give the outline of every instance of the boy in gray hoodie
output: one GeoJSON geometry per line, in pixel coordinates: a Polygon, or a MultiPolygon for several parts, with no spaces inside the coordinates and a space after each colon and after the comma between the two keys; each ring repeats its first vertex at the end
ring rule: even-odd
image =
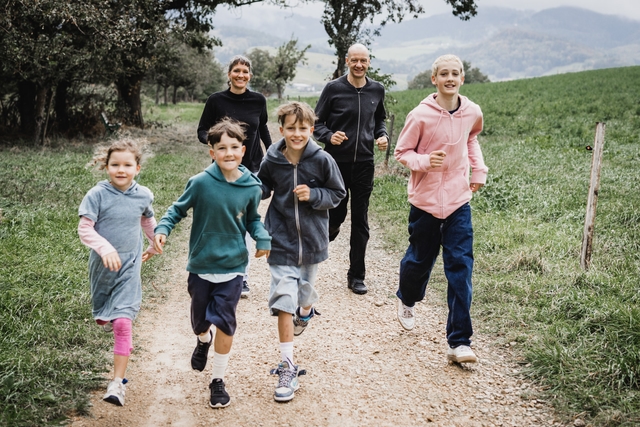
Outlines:
{"type": "Polygon", "coordinates": [[[327,259],[329,239],[328,232],[329,209],[335,208],[346,195],[343,181],[337,165],[331,156],[310,138],[313,132],[316,117],[314,111],[306,103],[292,102],[280,106],[277,111],[278,120],[283,138],[269,148],[258,173],[262,186],[262,199],[272,196],[265,220],[265,225],[272,237],[271,250],[268,260],[272,276],[270,288],[269,307],[272,315],[278,316],[278,329],[282,362],[271,373],[278,374],[279,380],[274,393],[274,400],[282,402],[291,400],[299,386],[298,377],[300,371],[293,361],[293,337],[302,334],[312,316],[319,314],[312,306],[319,298],[314,286],[319,263],[327,259]]]}

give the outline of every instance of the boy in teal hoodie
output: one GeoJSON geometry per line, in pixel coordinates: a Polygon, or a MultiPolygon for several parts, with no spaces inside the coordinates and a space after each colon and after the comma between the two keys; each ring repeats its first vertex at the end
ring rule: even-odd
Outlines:
{"type": "Polygon", "coordinates": [[[183,194],[167,211],[155,229],[155,249],[161,253],[167,237],[178,222],[186,216],[189,209],[193,208],[193,218],[190,237],[187,268],[189,272],[188,289],[191,299],[191,326],[198,339],[191,360],[192,368],[202,372],[206,366],[209,348],[214,342],[213,373],[210,385],[210,406],[216,408],[229,406],[230,398],[225,389],[224,376],[236,327],[236,308],[241,294],[243,278],[248,261],[248,254],[245,241],[247,231],[256,242],[256,257],[268,256],[271,248],[271,238],[265,228],[257,211],[262,193],[259,179],[241,164],[245,148],[242,142],[246,136],[240,124],[229,119],[224,119],[210,129],[208,136],[211,157],[214,161],[205,171],[189,179],[183,194]],[[215,325],[215,338],[211,328],[215,325]]]}

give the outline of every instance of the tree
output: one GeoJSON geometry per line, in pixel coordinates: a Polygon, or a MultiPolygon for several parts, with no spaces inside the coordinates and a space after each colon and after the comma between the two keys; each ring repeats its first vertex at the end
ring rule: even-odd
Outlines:
{"type": "Polygon", "coordinates": [[[250,60],[252,64],[252,70],[253,74],[251,78],[250,84],[253,89],[261,93],[266,97],[271,96],[277,89],[274,83],[271,79],[270,70],[273,66],[273,57],[268,50],[256,48],[245,54],[250,60]]]}
{"type": "Polygon", "coordinates": [[[298,39],[292,39],[278,48],[274,57],[267,50],[259,49],[254,49],[245,55],[252,61],[253,74],[251,82],[252,87],[267,97],[274,93],[278,93],[278,99],[281,100],[286,85],[295,78],[297,65],[301,62],[306,63],[305,53],[312,46],[308,45],[300,50],[297,47],[298,39]]]}
{"type": "MultiPolygon", "coordinates": [[[[470,62],[463,60],[463,65],[465,72],[465,77],[464,82],[467,84],[490,82],[489,78],[476,67],[472,68],[470,62]]],[[[428,69],[416,75],[412,80],[408,82],[408,89],[423,89],[434,86],[431,81],[432,70],[428,69]]]]}
{"type": "Polygon", "coordinates": [[[95,36],[103,31],[106,21],[100,11],[101,6],[99,0],[89,0],[81,2],[63,2],[59,0],[43,0],[35,2],[30,1],[10,0],[5,3],[0,19],[0,55],[3,59],[0,64],[0,78],[14,83],[18,93],[17,106],[21,130],[29,135],[34,142],[39,142],[43,135],[43,128],[45,121],[47,100],[51,100],[54,86],[62,87],[69,81],[82,77],[89,78],[99,72],[93,67],[95,51],[99,50],[100,42],[95,36]]]}
{"type": "Polygon", "coordinates": [[[276,88],[278,96],[278,100],[281,100],[286,84],[294,79],[296,74],[296,68],[299,62],[306,64],[305,52],[312,46],[308,45],[304,48],[300,50],[297,49],[297,45],[298,39],[293,39],[279,47],[277,53],[274,58],[271,78],[276,88]]]}
{"type": "Polygon", "coordinates": [[[465,72],[465,78],[464,82],[468,84],[477,83],[486,83],[490,82],[489,77],[481,72],[479,68],[475,67],[471,67],[471,63],[467,61],[463,60],[463,64],[465,72]]]}
{"type": "MultiPolygon", "coordinates": [[[[381,28],[389,22],[401,22],[408,13],[415,18],[425,10],[418,0],[357,0],[353,1],[335,0],[324,0],[325,6],[321,21],[329,38],[329,44],[335,48],[337,58],[336,69],[333,74],[334,79],[344,74],[345,70],[345,58],[349,47],[357,41],[369,46],[374,36],[379,36],[381,28]],[[382,18],[377,27],[368,27],[366,23],[374,24],[376,18],[382,18]]],[[[465,20],[477,14],[475,0],[444,0],[453,7],[453,14],[465,20]]]]}

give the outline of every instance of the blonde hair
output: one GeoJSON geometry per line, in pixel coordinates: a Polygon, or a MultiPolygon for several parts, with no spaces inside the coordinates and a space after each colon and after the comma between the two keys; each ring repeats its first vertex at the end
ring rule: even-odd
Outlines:
{"type": "Polygon", "coordinates": [[[303,102],[293,101],[279,106],[276,111],[276,114],[278,118],[278,122],[283,126],[287,115],[293,115],[296,117],[296,121],[300,123],[305,123],[314,126],[316,119],[315,111],[307,104],[303,102]]]}
{"type": "Polygon", "coordinates": [[[139,165],[151,155],[147,147],[149,142],[145,139],[137,139],[127,135],[125,135],[113,141],[108,145],[102,145],[95,148],[93,158],[87,165],[87,167],[95,167],[99,170],[104,170],[108,165],[112,153],[117,152],[130,152],[134,155],[136,163],[139,165]]]}
{"type": "Polygon", "coordinates": [[[464,66],[462,60],[458,56],[451,54],[446,54],[437,58],[432,65],[432,77],[437,75],[439,65],[444,62],[453,61],[457,62],[460,66],[460,71],[462,76],[465,76],[464,70],[464,66]]]}
{"type": "Polygon", "coordinates": [[[242,143],[246,138],[246,134],[244,129],[245,123],[237,121],[228,117],[225,117],[210,128],[207,134],[207,139],[208,145],[212,147],[221,140],[222,136],[225,134],[229,137],[237,140],[242,143]]]}

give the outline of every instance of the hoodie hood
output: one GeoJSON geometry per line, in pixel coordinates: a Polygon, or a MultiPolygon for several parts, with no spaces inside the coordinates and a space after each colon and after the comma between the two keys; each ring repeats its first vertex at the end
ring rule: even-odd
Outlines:
{"type": "Polygon", "coordinates": [[[104,180],[97,183],[97,187],[98,186],[113,194],[117,194],[132,195],[138,192],[140,187],[138,183],[133,179],[131,186],[126,190],[122,191],[113,186],[108,180],[104,180]]]}
{"type": "MultiPolygon", "coordinates": [[[[284,138],[282,138],[268,148],[265,160],[278,164],[282,164],[287,165],[291,163],[287,160],[282,151],[286,145],[284,138]]],[[[322,149],[313,139],[309,138],[308,142],[301,157],[300,162],[302,162],[312,157],[322,149]]]]}
{"type": "MultiPolygon", "coordinates": [[[[260,182],[256,175],[255,175],[247,168],[243,165],[239,165],[238,169],[243,174],[236,181],[227,183],[231,185],[243,187],[260,186],[260,182]]],[[[206,168],[204,172],[211,176],[211,177],[217,181],[223,182],[227,182],[218,165],[214,162],[206,168]]]]}

